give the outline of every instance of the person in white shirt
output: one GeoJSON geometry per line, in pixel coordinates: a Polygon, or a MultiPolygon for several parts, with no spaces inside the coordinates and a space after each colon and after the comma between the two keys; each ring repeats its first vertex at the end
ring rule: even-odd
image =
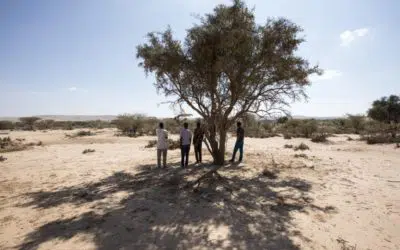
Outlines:
{"type": "Polygon", "coordinates": [[[190,149],[191,141],[192,137],[192,133],[191,132],[188,128],[188,123],[185,122],[184,124],[184,128],[181,129],[180,134],[181,154],[181,167],[187,167],[188,165],[188,161],[190,149]]]}
{"type": "Polygon", "coordinates": [[[159,169],[161,166],[161,154],[163,157],[163,168],[166,168],[166,162],[168,146],[168,131],[164,129],[164,124],[161,122],[158,129],[156,129],[157,141],[157,162],[159,169]]]}

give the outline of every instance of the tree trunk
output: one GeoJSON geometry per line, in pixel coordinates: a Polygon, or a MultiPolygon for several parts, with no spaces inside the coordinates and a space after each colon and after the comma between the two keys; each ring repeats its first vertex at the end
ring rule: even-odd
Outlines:
{"type": "Polygon", "coordinates": [[[213,150],[213,154],[214,164],[217,165],[223,165],[225,162],[225,154],[226,146],[225,148],[226,138],[226,132],[221,130],[219,140],[218,147],[213,150]]]}

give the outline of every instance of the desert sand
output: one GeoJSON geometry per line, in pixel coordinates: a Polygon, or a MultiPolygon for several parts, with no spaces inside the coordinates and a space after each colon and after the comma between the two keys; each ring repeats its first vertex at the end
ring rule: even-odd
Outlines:
{"type": "MultiPolygon", "coordinates": [[[[64,135],[75,131],[22,132],[16,131],[1,135],[13,138],[25,138],[27,142],[43,141],[43,146],[36,146],[28,150],[0,154],[8,159],[0,164],[0,249],[250,249],[400,249],[400,149],[395,149],[393,145],[367,145],[359,140],[347,141],[347,134],[329,138],[329,143],[320,144],[304,139],[285,140],[281,137],[262,139],[246,138],[244,162],[225,166],[218,171],[223,178],[219,180],[215,178],[206,179],[197,187],[183,188],[187,183],[211,169],[211,158],[204,147],[204,165],[191,165],[186,169],[179,168],[180,153],[178,149],[168,152],[169,168],[157,169],[155,165],[156,155],[155,150],[144,147],[153,137],[126,138],[114,136],[116,131],[108,129],[94,131],[97,135],[77,138],[68,138],[64,135]],[[285,144],[297,145],[303,141],[311,150],[299,151],[284,147],[285,144]],[[83,149],[95,149],[94,153],[82,154],[83,149]]],[[[233,147],[234,138],[230,138],[227,144],[229,158],[233,147]]],[[[194,154],[191,148],[191,162],[194,163],[194,154]]]]}

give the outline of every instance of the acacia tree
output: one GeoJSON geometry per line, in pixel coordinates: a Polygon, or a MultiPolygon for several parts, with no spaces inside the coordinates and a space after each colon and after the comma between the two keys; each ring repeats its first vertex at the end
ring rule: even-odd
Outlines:
{"type": "Polygon", "coordinates": [[[318,66],[310,66],[307,60],[294,54],[304,39],[298,35],[303,31],[299,26],[284,18],[268,19],[264,25],[255,24],[254,11],[249,9],[243,1],[235,0],[231,6],[218,5],[213,12],[202,17],[199,24],[187,30],[187,34],[184,42],[174,39],[170,28],[163,32],[152,32],[147,35],[148,42],[137,46],[137,58],[141,59],[139,66],[143,67],[146,73],[154,73],[156,80],[155,85],[158,91],[168,97],[176,97],[172,104],[182,108],[185,104],[200,115],[206,123],[206,131],[205,136],[215,163],[219,165],[224,164],[226,133],[236,120],[246,113],[253,113],[263,117],[279,112],[285,112],[290,102],[307,97],[303,89],[310,84],[308,76],[314,73],[318,74],[322,73],[318,66]]]}
{"type": "Polygon", "coordinates": [[[34,129],[34,125],[37,121],[41,120],[41,118],[32,116],[33,117],[23,117],[19,118],[20,122],[25,126],[26,126],[28,130],[32,130],[34,129]]]}
{"type": "Polygon", "coordinates": [[[387,124],[390,124],[390,128],[393,139],[394,137],[395,139],[398,128],[398,124],[400,123],[400,96],[392,95],[388,97],[382,97],[381,99],[373,101],[372,107],[368,111],[368,116],[373,119],[387,124]]]}

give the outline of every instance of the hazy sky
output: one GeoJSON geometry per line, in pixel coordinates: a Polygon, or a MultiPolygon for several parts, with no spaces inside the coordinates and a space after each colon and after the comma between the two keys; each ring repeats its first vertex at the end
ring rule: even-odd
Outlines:
{"type": "MultiPolygon", "coordinates": [[[[170,116],[174,112],[166,105],[156,105],[165,100],[162,96],[158,96],[153,85],[154,76],[146,78],[135,57],[135,46],[146,41],[144,35],[150,31],[162,31],[170,24],[176,36],[183,39],[186,29],[197,21],[192,15],[210,12],[217,3],[230,3],[230,1],[204,0],[62,0],[25,0],[1,0],[0,8],[0,116],[14,116],[56,114],[98,115],[140,112],[156,116],[170,116]]],[[[364,113],[373,100],[385,95],[400,93],[400,1],[392,0],[380,1],[374,0],[278,0],[248,0],[247,5],[255,8],[257,22],[262,23],[270,16],[284,16],[302,26],[306,40],[298,52],[327,71],[324,76],[313,78],[313,85],[308,88],[309,102],[292,104],[292,115],[321,116],[339,116],[349,113],[364,113]]]]}

